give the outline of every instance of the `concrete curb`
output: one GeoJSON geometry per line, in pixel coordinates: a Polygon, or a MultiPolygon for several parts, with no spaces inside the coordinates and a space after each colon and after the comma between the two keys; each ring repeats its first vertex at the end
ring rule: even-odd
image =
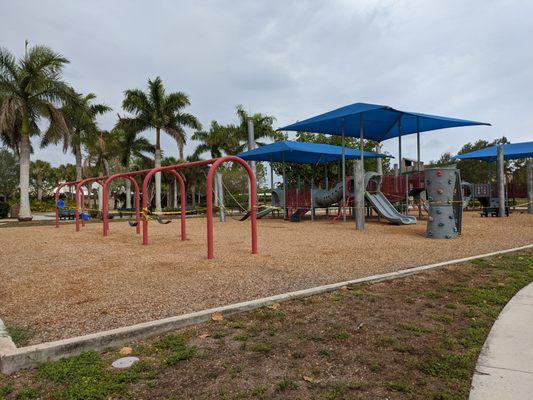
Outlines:
{"type": "Polygon", "coordinates": [[[12,351],[16,350],[16,346],[12,340],[2,320],[0,318],[0,363],[3,356],[3,355],[12,351]]]}
{"type": "Polygon", "coordinates": [[[8,349],[0,355],[0,371],[5,374],[10,374],[24,368],[28,368],[45,362],[76,355],[88,350],[102,350],[106,348],[122,345],[137,339],[145,338],[210,320],[212,313],[219,312],[225,315],[230,315],[255,309],[275,303],[319,294],[336,290],[349,285],[376,282],[400,278],[426,271],[482,258],[533,248],[533,244],[524,246],[458,259],[382,274],[290,292],[249,301],[222,306],[182,315],[148,322],[72,338],[20,348],[8,349]]]}

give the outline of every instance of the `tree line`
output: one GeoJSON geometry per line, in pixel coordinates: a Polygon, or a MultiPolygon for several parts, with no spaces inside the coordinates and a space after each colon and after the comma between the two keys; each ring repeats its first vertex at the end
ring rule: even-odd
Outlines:
{"type": "MultiPolygon", "coordinates": [[[[161,78],[149,79],[146,90],[136,89],[125,89],[122,109],[112,130],[104,130],[98,125],[97,118],[113,110],[107,105],[98,101],[94,93],[79,93],[63,79],[64,67],[70,62],[65,57],[46,46],[38,45],[26,48],[24,55],[18,58],[6,49],[0,47],[0,142],[6,149],[2,150],[0,162],[5,163],[0,196],[6,198],[14,195],[13,182],[19,186],[20,219],[31,218],[30,192],[40,199],[47,185],[54,186],[61,181],[75,180],[130,170],[150,168],[197,160],[206,154],[211,157],[219,157],[224,154],[234,154],[244,149],[247,140],[246,125],[248,119],[252,119],[255,127],[255,137],[258,141],[275,139],[279,136],[273,128],[274,117],[258,113],[249,115],[241,105],[236,108],[237,123],[225,125],[212,121],[208,129],[203,129],[197,118],[186,110],[190,103],[190,97],[181,91],[167,92],[161,78]],[[33,151],[31,139],[40,139],[39,147],[61,144],[64,153],[71,152],[75,159],[74,170],[70,166],[61,166],[54,169],[48,163],[38,160],[32,163],[30,158],[33,151]],[[167,134],[176,142],[179,158],[165,157],[161,148],[161,133],[167,134]],[[192,139],[198,141],[199,145],[191,155],[185,157],[184,150],[188,137],[185,129],[193,129],[192,139]],[[140,135],[147,131],[155,132],[155,144],[140,135]],[[13,167],[18,170],[18,180],[13,173],[13,167]]],[[[201,168],[185,171],[193,202],[202,173],[201,168]]],[[[162,210],[161,173],[155,176],[155,206],[157,211],[162,210]]],[[[131,207],[130,182],[126,181],[126,206],[131,207]]],[[[170,188],[174,182],[162,182],[170,188]]]]}

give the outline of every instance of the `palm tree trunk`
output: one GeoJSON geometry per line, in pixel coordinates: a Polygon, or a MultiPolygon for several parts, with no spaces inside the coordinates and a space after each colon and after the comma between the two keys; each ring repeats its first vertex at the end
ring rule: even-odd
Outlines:
{"type": "Polygon", "coordinates": [[[172,204],[172,198],[171,187],[171,183],[168,183],[167,185],[166,206],[169,210],[171,208],[172,204]]]}
{"type": "Polygon", "coordinates": [[[196,185],[194,182],[191,186],[191,187],[192,205],[194,209],[196,206],[196,185]]]}
{"type": "Polygon", "coordinates": [[[131,181],[128,179],[126,179],[125,185],[126,203],[125,207],[128,209],[132,208],[131,195],[131,181]]]}
{"type": "Polygon", "coordinates": [[[20,198],[19,221],[28,220],[32,219],[29,197],[30,160],[30,156],[31,148],[29,132],[29,123],[28,116],[24,114],[21,132],[20,151],[19,169],[20,189],[20,198]]]}
{"type": "Polygon", "coordinates": [[[175,179],[173,182],[173,209],[177,209],[178,207],[178,183],[175,179]]]}
{"type": "Polygon", "coordinates": [[[80,145],[79,143],[75,145],[75,153],[76,173],[76,180],[80,180],[83,179],[82,168],[82,158],[81,143],[80,145]]]}
{"type": "Polygon", "coordinates": [[[183,143],[179,143],[178,146],[179,152],[179,156],[180,162],[183,162],[185,160],[184,155],[184,147],[183,143]]]}
{"type": "MultiPolygon", "coordinates": [[[[155,196],[156,208],[156,212],[162,212],[161,199],[161,173],[155,173],[155,181],[156,191],[155,196]]],[[[155,161],[155,168],[161,168],[161,159],[160,136],[160,129],[156,127],[156,138],[155,161]]]]}
{"type": "Polygon", "coordinates": [[[39,173],[36,177],[37,198],[39,200],[37,201],[42,201],[43,189],[43,183],[42,185],[43,179],[42,177],[39,173]]]}
{"type": "Polygon", "coordinates": [[[222,179],[222,175],[218,170],[215,177],[216,179],[216,185],[218,188],[218,198],[219,212],[220,222],[225,222],[226,218],[224,204],[224,192],[222,179]]]}

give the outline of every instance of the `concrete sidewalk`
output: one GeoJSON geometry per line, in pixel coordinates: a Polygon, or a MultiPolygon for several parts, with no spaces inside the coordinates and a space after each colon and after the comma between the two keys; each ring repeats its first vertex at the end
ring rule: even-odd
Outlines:
{"type": "Polygon", "coordinates": [[[480,354],[472,382],[470,400],[490,400],[533,399],[533,282],[516,294],[504,308],[493,326],[480,354]]]}

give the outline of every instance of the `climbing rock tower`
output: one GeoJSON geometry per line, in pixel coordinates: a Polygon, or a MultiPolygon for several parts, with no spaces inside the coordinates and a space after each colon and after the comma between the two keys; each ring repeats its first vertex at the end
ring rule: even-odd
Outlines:
{"type": "Polygon", "coordinates": [[[461,233],[462,211],[462,192],[460,186],[461,182],[459,170],[450,166],[449,168],[433,168],[425,170],[425,185],[429,207],[429,211],[426,236],[430,238],[443,239],[452,239],[461,233]]]}

